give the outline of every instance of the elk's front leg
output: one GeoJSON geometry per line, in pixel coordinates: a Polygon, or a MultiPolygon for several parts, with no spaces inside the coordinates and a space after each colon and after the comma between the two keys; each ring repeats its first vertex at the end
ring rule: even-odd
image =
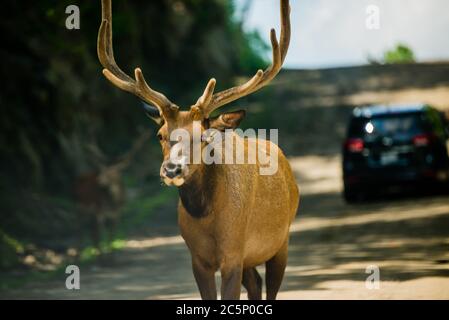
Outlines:
{"type": "Polygon", "coordinates": [[[202,298],[204,300],[217,300],[217,292],[215,278],[215,270],[209,266],[205,264],[198,258],[192,257],[192,264],[194,276],[202,298]]]}
{"type": "Polygon", "coordinates": [[[242,264],[233,264],[228,266],[224,266],[221,270],[222,281],[221,290],[221,296],[222,300],[240,300],[242,278],[243,270],[242,264]]]}

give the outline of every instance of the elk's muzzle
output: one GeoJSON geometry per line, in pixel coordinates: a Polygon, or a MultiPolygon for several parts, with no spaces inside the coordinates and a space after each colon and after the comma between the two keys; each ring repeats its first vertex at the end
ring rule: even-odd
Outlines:
{"type": "Polygon", "coordinates": [[[162,165],[160,174],[163,181],[167,186],[172,186],[174,185],[178,187],[182,186],[185,182],[185,178],[187,174],[188,169],[185,161],[174,161],[170,159],[165,161],[164,161],[162,165]]]}

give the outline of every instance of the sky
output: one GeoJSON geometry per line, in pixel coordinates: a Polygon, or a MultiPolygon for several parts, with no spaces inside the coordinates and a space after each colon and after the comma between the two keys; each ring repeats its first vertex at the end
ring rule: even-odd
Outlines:
{"type": "MultiPolygon", "coordinates": [[[[292,36],[289,53],[285,62],[285,66],[291,68],[319,68],[358,65],[367,63],[368,57],[380,58],[386,50],[393,48],[398,43],[404,43],[412,49],[418,61],[422,62],[427,61],[449,60],[449,0],[290,0],[292,11],[292,36]],[[367,27],[367,22],[376,23],[376,14],[372,15],[366,12],[371,5],[378,9],[378,20],[379,24],[377,29],[371,29],[367,27]]],[[[280,0],[253,0],[251,8],[247,15],[244,26],[248,30],[258,30],[269,44],[269,30],[274,26],[279,33],[280,23],[279,10],[280,0]]],[[[239,13],[247,0],[235,0],[239,13]]]]}

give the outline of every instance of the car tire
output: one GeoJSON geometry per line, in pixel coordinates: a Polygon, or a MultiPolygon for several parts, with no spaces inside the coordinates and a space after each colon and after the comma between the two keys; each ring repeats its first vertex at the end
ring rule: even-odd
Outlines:
{"type": "Polygon", "coordinates": [[[360,198],[360,197],[359,193],[354,191],[351,189],[347,187],[344,188],[343,196],[345,201],[349,204],[356,203],[360,198]]]}

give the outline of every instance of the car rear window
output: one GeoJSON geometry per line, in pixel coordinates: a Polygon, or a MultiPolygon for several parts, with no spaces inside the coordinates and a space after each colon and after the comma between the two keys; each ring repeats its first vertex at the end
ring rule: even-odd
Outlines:
{"type": "Polygon", "coordinates": [[[423,132],[424,128],[424,123],[423,114],[419,113],[415,113],[411,114],[397,114],[377,116],[369,119],[363,118],[353,118],[349,127],[348,134],[351,137],[363,137],[367,135],[384,136],[390,136],[407,135],[405,136],[415,135],[423,132]]]}

